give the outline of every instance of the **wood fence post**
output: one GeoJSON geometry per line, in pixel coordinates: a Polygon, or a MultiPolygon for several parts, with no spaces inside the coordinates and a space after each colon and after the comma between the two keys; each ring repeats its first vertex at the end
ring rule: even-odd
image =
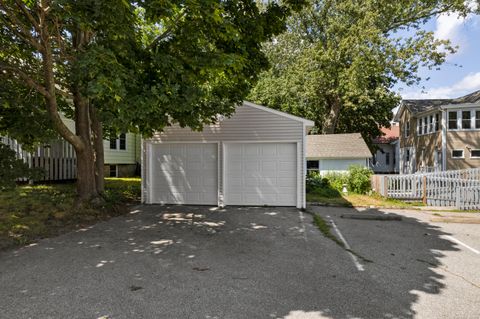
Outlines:
{"type": "Polygon", "coordinates": [[[423,177],[423,189],[422,200],[424,205],[427,205],[427,177],[425,174],[423,177]]]}
{"type": "Polygon", "coordinates": [[[384,197],[388,197],[388,177],[389,176],[385,175],[382,177],[384,178],[383,183],[383,195],[384,197]]]}

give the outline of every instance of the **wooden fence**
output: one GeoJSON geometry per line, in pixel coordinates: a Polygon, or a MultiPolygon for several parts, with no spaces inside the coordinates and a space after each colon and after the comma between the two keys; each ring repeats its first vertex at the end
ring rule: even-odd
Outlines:
{"type": "MultiPolygon", "coordinates": [[[[16,152],[17,158],[22,159],[31,168],[43,168],[44,174],[40,181],[46,181],[69,180],[76,179],[76,156],[73,147],[65,141],[61,139],[52,141],[47,145],[40,146],[35,151],[31,152],[24,150],[21,144],[14,140],[7,137],[0,137],[0,142],[7,145],[16,152]]],[[[20,181],[26,181],[26,179],[20,179],[20,181]]]]}
{"type": "Polygon", "coordinates": [[[374,175],[372,178],[372,188],[384,197],[411,200],[422,200],[426,205],[435,206],[455,207],[459,209],[480,209],[480,168],[472,169],[414,174],[404,175],[374,175]]]}

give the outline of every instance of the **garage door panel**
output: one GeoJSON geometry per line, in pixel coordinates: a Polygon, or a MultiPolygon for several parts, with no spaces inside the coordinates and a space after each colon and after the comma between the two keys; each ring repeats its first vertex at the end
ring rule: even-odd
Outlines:
{"type": "Polygon", "coordinates": [[[155,144],[151,146],[151,152],[152,156],[151,165],[151,203],[177,204],[196,204],[215,205],[218,201],[218,162],[217,158],[218,148],[218,144],[208,143],[174,143],[170,144],[155,144]]]}
{"type": "Polygon", "coordinates": [[[297,169],[296,160],[297,152],[296,143],[232,143],[225,146],[225,203],[228,205],[267,205],[296,206],[297,169]]]}
{"type": "Polygon", "coordinates": [[[295,185],[296,181],[296,177],[280,177],[278,178],[277,179],[277,185],[281,187],[283,187],[287,186],[295,185]]]}

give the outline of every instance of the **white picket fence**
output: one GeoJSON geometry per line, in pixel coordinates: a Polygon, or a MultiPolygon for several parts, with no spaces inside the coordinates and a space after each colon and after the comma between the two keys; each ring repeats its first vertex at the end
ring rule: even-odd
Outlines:
{"type": "MultiPolygon", "coordinates": [[[[21,144],[15,140],[7,137],[0,137],[0,142],[9,146],[11,149],[15,151],[17,158],[22,159],[31,168],[43,168],[44,174],[40,181],[48,181],[69,180],[76,179],[77,174],[76,169],[76,156],[73,147],[65,141],[61,139],[52,141],[47,145],[39,146],[35,151],[31,152],[24,150],[21,144]]],[[[19,181],[26,181],[26,179],[24,178],[19,181]]]]}
{"type": "Polygon", "coordinates": [[[472,169],[412,174],[406,175],[376,175],[372,177],[372,188],[384,197],[412,200],[421,200],[426,204],[430,206],[434,206],[455,207],[459,209],[480,209],[480,168],[472,169]]]}

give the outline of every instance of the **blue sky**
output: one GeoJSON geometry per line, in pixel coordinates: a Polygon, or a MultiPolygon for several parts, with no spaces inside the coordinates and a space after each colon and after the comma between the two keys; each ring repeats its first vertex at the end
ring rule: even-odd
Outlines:
{"type": "Polygon", "coordinates": [[[419,72],[422,78],[430,78],[428,81],[424,80],[417,86],[407,87],[403,85],[397,85],[396,90],[404,99],[413,98],[452,98],[459,97],[480,89],[480,15],[471,15],[464,18],[460,18],[456,15],[442,15],[437,18],[430,20],[424,27],[425,30],[434,31],[436,37],[442,39],[450,39],[452,43],[459,46],[457,53],[449,56],[446,63],[442,65],[440,70],[433,70],[423,69],[419,72]]]}

